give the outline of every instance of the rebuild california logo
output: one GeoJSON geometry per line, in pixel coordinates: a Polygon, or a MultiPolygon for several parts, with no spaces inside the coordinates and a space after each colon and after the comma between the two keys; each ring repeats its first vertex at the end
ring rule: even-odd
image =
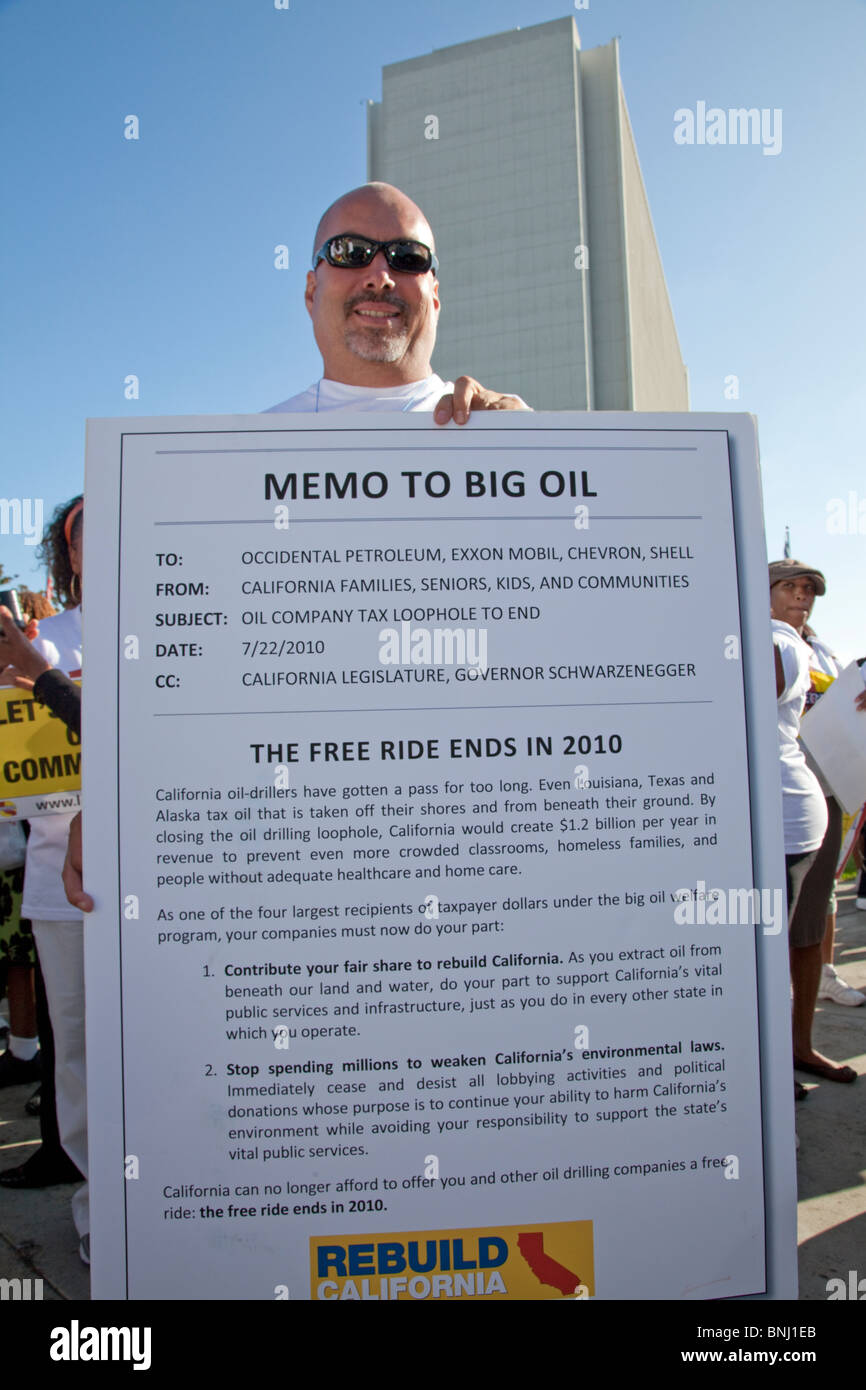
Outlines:
{"type": "Polygon", "coordinates": [[[310,1239],[311,1297],[323,1301],[413,1301],[490,1298],[528,1300],[591,1297],[594,1293],[592,1221],[581,1221],[536,1225],[314,1237],[310,1239]]]}

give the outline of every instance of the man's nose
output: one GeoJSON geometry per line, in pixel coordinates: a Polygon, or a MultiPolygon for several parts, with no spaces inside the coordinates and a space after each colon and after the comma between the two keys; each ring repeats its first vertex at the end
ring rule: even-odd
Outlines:
{"type": "Polygon", "coordinates": [[[385,256],[384,250],[380,249],[366,268],[365,285],[372,287],[388,285],[393,287],[396,283],[392,276],[391,269],[385,256]]]}

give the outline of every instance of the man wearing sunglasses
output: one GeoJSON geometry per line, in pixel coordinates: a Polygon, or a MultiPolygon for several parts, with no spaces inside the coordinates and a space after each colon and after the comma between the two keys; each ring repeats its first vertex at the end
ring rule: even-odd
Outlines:
{"type": "Polygon", "coordinates": [[[312,268],[307,274],[305,300],[324,365],[323,377],[306,391],[271,408],[275,412],[346,410],[431,410],[437,424],[464,423],[473,409],[529,409],[520,397],[489,390],[467,375],[446,383],[433,373],[431,362],[439,316],[438,269],[432,232],[421,210],[404,193],[385,183],[371,183],[342,196],[325,212],[317,228],[312,268]]]}
{"type": "MultiPolygon", "coordinates": [[[[472,410],[530,409],[520,397],[487,389],[467,375],[450,384],[433,373],[431,365],[440,305],[432,231],[418,206],[390,184],[372,183],[344,195],[326,211],[317,227],[313,268],[308,272],[305,299],[324,364],[323,378],[303,392],[271,408],[271,412],[315,412],[327,410],[433,410],[436,424],[465,423],[472,410]]],[[[83,891],[80,816],[72,824],[63,878],[68,901],[83,912],[92,910],[92,899],[83,891]]]]}

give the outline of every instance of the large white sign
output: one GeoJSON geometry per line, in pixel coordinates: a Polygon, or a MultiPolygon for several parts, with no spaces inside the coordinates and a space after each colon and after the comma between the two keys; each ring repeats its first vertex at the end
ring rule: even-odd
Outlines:
{"type": "Polygon", "coordinates": [[[467,429],[435,430],[429,417],[237,417],[92,422],[87,460],[87,696],[83,761],[87,881],[98,907],[86,929],[94,1296],[187,1299],[718,1298],[795,1292],[792,1092],[777,756],[756,442],[749,417],[516,414],[474,417],[467,429]]]}

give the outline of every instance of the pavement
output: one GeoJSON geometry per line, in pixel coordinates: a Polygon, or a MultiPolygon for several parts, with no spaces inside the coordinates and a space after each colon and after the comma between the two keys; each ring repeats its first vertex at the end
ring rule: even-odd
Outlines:
{"type": "MultiPolygon", "coordinates": [[[[827,1280],[838,1276],[848,1282],[849,1271],[866,1272],[866,1006],[850,1007],[819,1001],[813,1038],[818,1051],[854,1067],[861,1079],[847,1086],[800,1076],[810,1095],[795,1107],[800,1145],[798,1156],[798,1228],[800,1300],[825,1301],[827,1280]]],[[[88,1300],[90,1275],[78,1256],[78,1240],[70,1214],[70,1198],[76,1185],[62,1185],[45,1189],[18,1191],[0,1187],[0,1278],[43,1279],[43,1300],[88,1300]]],[[[0,1169],[17,1165],[39,1147],[38,1121],[25,1115],[23,1105],[34,1089],[32,1085],[0,1089],[0,1169]]],[[[866,991],[866,912],[854,909],[855,885],[849,882],[841,889],[837,922],[836,967],[847,982],[866,991]]]]}
{"type": "MultiPolygon", "coordinates": [[[[819,1000],[812,1039],[816,1049],[835,1061],[846,1062],[858,1072],[859,1080],[851,1085],[822,1082],[801,1073],[796,1074],[809,1090],[808,1099],[796,1105],[796,1125],[800,1143],[798,1155],[798,1231],[799,1299],[826,1301],[828,1279],[841,1276],[847,1283],[849,1272],[859,1270],[859,1277],[866,1276],[866,1016],[866,1006],[850,1007],[819,1000]]],[[[848,882],[839,893],[835,958],[836,971],[853,987],[866,991],[866,911],[854,909],[855,882],[848,882]]]]}

